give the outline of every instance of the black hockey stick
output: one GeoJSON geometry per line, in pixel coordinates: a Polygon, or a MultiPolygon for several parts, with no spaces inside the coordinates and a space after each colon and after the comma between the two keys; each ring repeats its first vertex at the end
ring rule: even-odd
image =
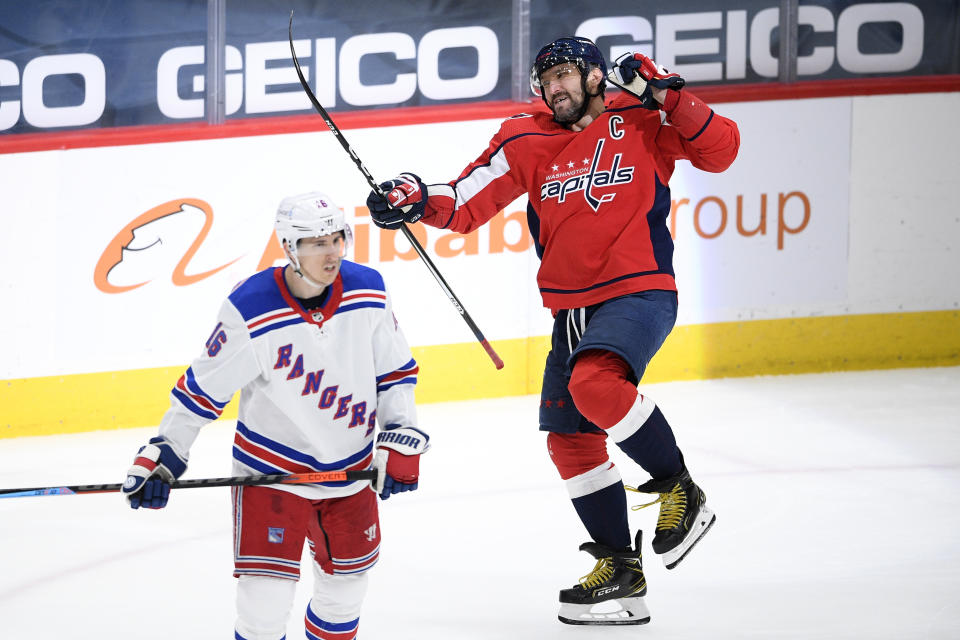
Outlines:
{"type": "MultiPolygon", "coordinates": [[[[292,24],[293,12],[291,10],[288,31],[289,43],[293,61],[300,83],[317,112],[321,115],[327,125],[363,175],[372,189],[380,196],[386,199],[384,193],[357,155],[323,106],[319,102],[304,76],[295,52],[292,34],[292,24]]],[[[401,223],[400,229],[435,278],[446,295],[468,325],[495,365],[498,370],[503,368],[504,363],[491,346],[457,297],[453,292],[418,241],[405,224],[401,223]]]]}
{"type": "MultiPolygon", "coordinates": [[[[269,485],[274,484],[296,484],[369,480],[373,481],[377,480],[377,469],[365,470],[303,473],[297,474],[270,474],[234,477],[178,480],[171,483],[172,489],[207,487],[269,485]]],[[[117,492],[122,488],[122,483],[110,484],[62,486],[31,488],[20,488],[0,489],[0,499],[7,498],[54,495],[66,495],[117,492]]]]}

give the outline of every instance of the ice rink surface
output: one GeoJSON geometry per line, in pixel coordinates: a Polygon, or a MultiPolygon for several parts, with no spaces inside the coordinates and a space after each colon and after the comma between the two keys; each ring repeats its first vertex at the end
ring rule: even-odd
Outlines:
{"type": "MultiPolygon", "coordinates": [[[[572,627],[557,622],[557,593],[593,568],[592,558],[576,549],[586,539],[536,426],[538,398],[532,396],[421,406],[421,426],[432,434],[433,448],[422,460],[420,490],[382,503],[382,558],[373,571],[360,625],[360,638],[389,640],[530,639],[872,638],[960,638],[960,367],[694,381],[642,386],[671,420],[693,476],[704,489],[719,520],[682,565],[668,572],[649,546],[657,508],[630,513],[633,526],[645,529],[644,558],[652,623],[637,627],[572,627]]],[[[0,499],[0,639],[53,639],[148,640],[233,638],[234,600],[229,489],[215,488],[176,491],[167,510],[129,510],[118,494],[0,499]]],[[[121,482],[137,448],[156,432],[153,428],[0,440],[0,488],[121,482]]],[[[229,476],[233,424],[226,421],[205,428],[193,449],[187,477],[229,476]]],[[[310,573],[305,571],[286,637],[304,638],[302,616],[310,593],[310,573]]],[[[611,446],[611,454],[628,484],[644,482],[646,475],[611,446]]],[[[632,505],[645,496],[628,494],[632,505]]]]}

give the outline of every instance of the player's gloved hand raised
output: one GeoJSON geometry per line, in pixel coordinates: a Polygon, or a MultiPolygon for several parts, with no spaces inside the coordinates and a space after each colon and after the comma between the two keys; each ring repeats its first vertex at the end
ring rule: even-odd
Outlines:
{"type": "Polygon", "coordinates": [[[666,69],[660,67],[651,59],[643,54],[635,53],[626,53],[618,58],[608,76],[613,83],[630,92],[639,99],[643,107],[652,110],[659,110],[661,102],[654,97],[653,89],[663,90],[670,89],[677,91],[681,90],[685,84],[684,79],[675,73],[668,73],[666,69]]]}
{"type": "Polygon", "coordinates": [[[373,489],[384,501],[392,494],[418,489],[419,465],[419,456],[429,448],[429,436],[417,429],[409,427],[382,430],[378,435],[374,465],[378,472],[377,480],[371,483],[373,489]]]}
{"type": "Polygon", "coordinates": [[[142,446],[138,452],[133,465],[129,470],[121,491],[132,508],[136,509],[140,507],[156,509],[165,507],[168,501],[171,482],[180,477],[186,471],[187,461],[176,452],[168,441],[161,437],[153,437],[146,446],[142,446]]]}
{"type": "Polygon", "coordinates": [[[374,223],[379,227],[386,229],[398,229],[402,223],[415,223],[424,215],[428,190],[417,175],[410,173],[402,173],[393,180],[382,183],[379,186],[386,196],[386,200],[372,190],[367,199],[367,205],[374,223]]]}

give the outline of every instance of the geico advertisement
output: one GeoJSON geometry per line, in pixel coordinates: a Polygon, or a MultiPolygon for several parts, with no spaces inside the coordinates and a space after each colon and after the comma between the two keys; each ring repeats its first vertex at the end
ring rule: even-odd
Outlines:
{"type": "MultiPolygon", "coordinates": [[[[8,312],[0,318],[1,378],[181,365],[196,356],[213,326],[217,310],[234,285],[249,274],[283,260],[272,231],[275,210],[282,197],[314,190],[324,190],[351,217],[356,236],[349,258],[382,270],[395,303],[396,315],[412,346],[472,342],[473,335],[404,237],[372,226],[364,205],[369,186],[330,132],[323,132],[7,155],[0,155],[0,202],[5,228],[0,263],[8,312]]],[[[718,111],[738,121],[743,139],[739,158],[725,174],[705,174],[680,161],[673,179],[671,229],[676,241],[676,268],[681,300],[680,324],[788,315],[845,299],[850,121],[851,99],[839,98],[788,103],[719,104],[718,111]]],[[[503,214],[468,237],[416,224],[411,228],[486,337],[492,340],[550,334],[551,317],[542,307],[534,279],[538,263],[525,222],[525,199],[508,205],[503,214]]],[[[430,183],[451,180],[485,148],[500,121],[478,121],[344,131],[356,152],[379,181],[409,169],[430,183]]]]}
{"type": "MultiPolygon", "coordinates": [[[[0,132],[197,120],[204,117],[207,78],[204,39],[184,30],[176,12],[161,4],[133,3],[91,23],[69,11],[70,25],[34,20],[34,3],[10,3],[0,11],[11,14],[0,32],[0,132]],[[155,29],[163,29],[166,37],[158,39],[155,29]]],[[[327,109],[432,104],[468,100],[498,100],[511,98],[511,3],[501,1],[486,7],[488,18],[480,22],[461,2],[441,8],[412,3],[408,11],[398,12],[387,2],[371,1],[315,14],[312,10],[298,11],[293,40],[304,74],[327,109]]],[[[779,2],[756,0],[725,9],[705,0],[675,2],[655,13],[653,3],[613,0],[607,3],[531,3],[531,49],[570,33],[594,39],[610,62],[626,51],[640,51],[691,82],[766,82],[778,78],[779,2]]],[[[797,78],[803,80],[886,74],[956,74],[960,63],[954,42],[958,11],[956,3],[926,2],[854,2],[798,7],[797,78]]],[[[287,13],[253,3],[241,9],[228,2],[224,56],[224,106],[227,117],[311,112],[311,107],[294,74],[287,35],[287,13]]]]}

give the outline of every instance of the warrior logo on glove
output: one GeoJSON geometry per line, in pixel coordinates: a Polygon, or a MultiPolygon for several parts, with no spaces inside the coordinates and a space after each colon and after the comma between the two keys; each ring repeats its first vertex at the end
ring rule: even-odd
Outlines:
{"type": "Polygon", "coordinates": [[[391,424],[377,435],[377,450],[374,465],[378,472],[377,480],[371,482],[371,487],[383,500],[388,499],[391,494],[416,490],[418,486],[419,468],[419,456],[430,448],[429,436],[415,427],[399,427],[391,424]]]}

